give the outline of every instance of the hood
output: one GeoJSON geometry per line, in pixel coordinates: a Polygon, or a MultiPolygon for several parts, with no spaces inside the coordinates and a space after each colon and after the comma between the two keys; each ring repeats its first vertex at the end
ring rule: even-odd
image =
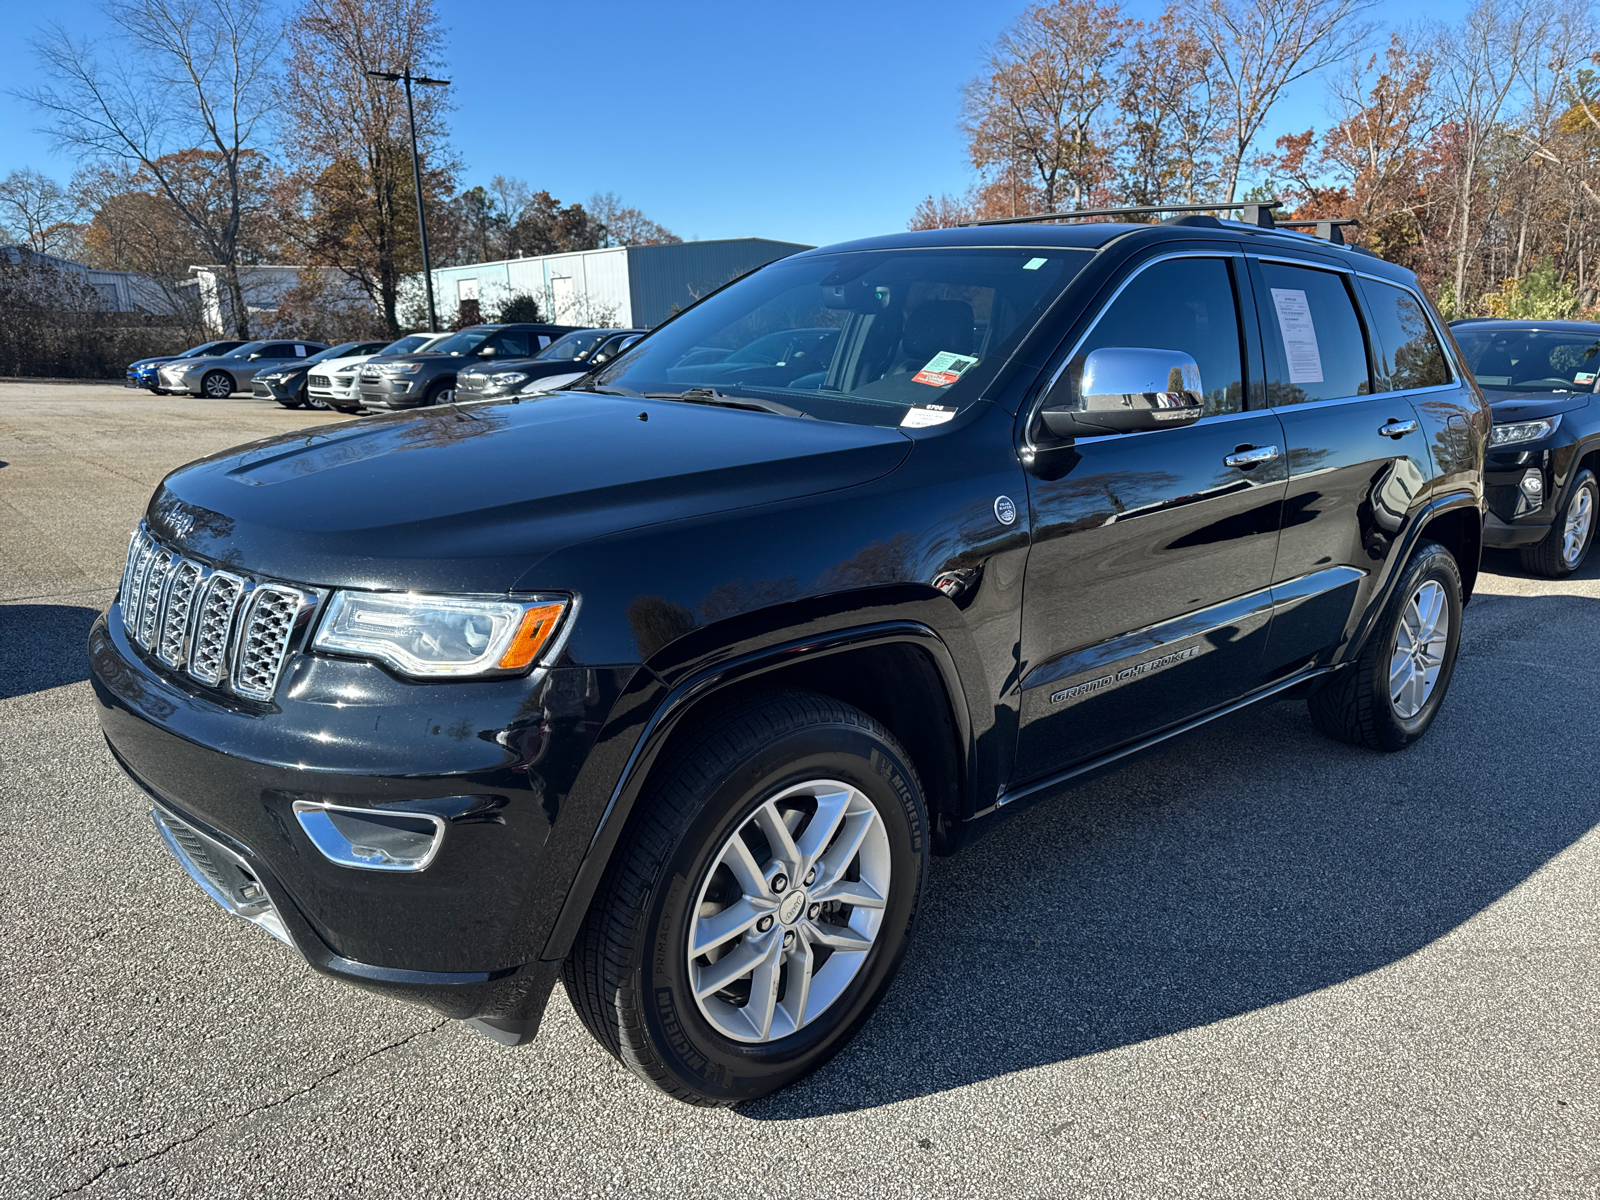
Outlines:
{"type": "Polygon", "coordinates": [[[1596,399],[1594,393],[1558,393],[1548,392],[1502,393],[1485,389],[1485,396],[1490,400],[1493,422],[1499,424],[1544,418],[1587,406],[1596,399]]]}
{"type": "Polygon", "coordinates": [[[376,355],[355,355],[328,360],[314,364],[313,367],[318,373],[331,372],[335,373],[339,371],[359,366],[376,358],[376,355]]]}
{"type": "Polygon", "coordinates": [[[143,358],[132,363],[129,367],[130,370],[157,365],[168,362],[175,361],[178,356],[157,356],[155,357],[143,358]]]}
{"type": "Polygon", "coordinates": [[[248,358],[228,358],[224,356],[206,356],[194,358],[169,360],[169,362],[161,365],[171,365],[179,367],[185,371],[201,367],[208,368],[219,365],[226,367],[230,366],[251,365],[248,358]]]}
{"type": "Polygon", "coordinates": [[[477,362],[482,360],[473,355],[463,355],[441,354],[424,352],[418,353],[370,356],[366,362],[376,364],[426,362],[444,360],[477,362]]]}
{"type": "Polygon", "coordinates": [[[819,421],[685,403],[560,392],[539,401],[448,406],[333,425],[271,439],[198,461],[169,474],[151,502],[148,517],[155,535],[190,552],[247,571],[311,585],[501,593],[549,552],[577,542],[654,523],[732,510],[849,487],[887,474],[905,459],[913,442],[896,429],[819,421]]]}

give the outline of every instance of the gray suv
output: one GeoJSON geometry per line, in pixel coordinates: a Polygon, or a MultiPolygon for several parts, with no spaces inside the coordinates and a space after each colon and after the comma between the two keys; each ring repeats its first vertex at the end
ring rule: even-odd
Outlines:
{"type": "Polygon", "coordinates": [[[303,363],[306,359],[326,349],[325,344],[303,341],[262,341],[247,342],[224,356],[174,360],[158,369],[159,386],[166,391],[220,399],[241,391],[249,391],[255,375],[276,368],[303,363]]]}
{"type": "Polygon", "coordinates": [[[441,342],[426,353],[384,356],[368,360],[361,368],[359,379],[360,401],[365,407],[376,410],[397,409],[448,403],[453,400],[458,370],[494,359],[526,359],[539,352],[553,340],[570,331],[570,327],[530,324],[472,325],[441,342]]]}

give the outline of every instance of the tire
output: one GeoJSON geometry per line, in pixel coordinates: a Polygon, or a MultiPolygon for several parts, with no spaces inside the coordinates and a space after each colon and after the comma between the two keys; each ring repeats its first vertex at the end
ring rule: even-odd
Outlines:
{"type": "Polygon", "coordinates": [[[452,403],[455,391],[453,382],[440,381],[433,384],[426,393],[423,402],[423,406],[432,406],[452,403]]]}
{"type": "Polygon", "coordinates": [[[1387,752],[1403,750],[1421,739],[1432,725],[1447,692],[1458,653],[1463,600],[1460,570],[1452,554],[1441,545],[1424,541],[1412,555],[1378,621],[1356,660],[1332,675],[1322,687],[1307,698],[1314,725],[1327,736],[1354,745],[1387,752]],[[1413,669],[1419,659],[1405,655],[1402,646],[1415,643],[1414,632],[1419,625],[1431,635],[1421,643],[1432,678],[1413,669]],[[1411,681],[1397,696],[1390,686],[1396,677],[1411,681]],[[1396,665],[1406,674],[1397,676],[1396,665]],[[1440,632],[1439,621],[1448,622],[1440,632]]]}
{"type": "Polygon", "coordinates": [[[218,370],[206,373],[202,379],[200,389],[202,396],[214,399],[228,398],[235,390],[234,379],[225,371],[218,370]]]}
{"type": "Polygon", "coordinates": [[[1520,549],[1521,564],[1526,571],[1546,578],[1557,579],[1570,575],[1582,566],[1593,544],[1596,523],[1600,518],[1600,487],[1592,470],[1581,470],[1569,492],[1567,501],[1547,536],[1538,544],[1520,549]]]}
{"type": "Polygon", "coordinates": [[[706,724],[658,769],[636,805],[638,817],[619,845],[562,972],[568,994],[583,1023],[599,1043],[649,1084],[692,1105],[725,1106],[769,1094],[814,1071],[847,1043],[885,995],[904,957],[920,906],[927,861],[926,814],[911,760],[883,725],[851,706],[810,692],[778,692],[757,698],[706,724]],[[690,936],[709,937],[713,919],[737,908],[753,920],[710,950],[725,965],[757,959],[778,965],[730,976],[723,988],[697,1000],[694,986],[716,968],[710,954],[689,960],[690,936]],[[782,811],[800,860],[773,854],[763,832],[782,811]],[[841,905],[835,887],[844,885],[865,899],[867,885],[883,887],[883,907],[841,905]],[[808,834],[831,813],[833,837],[817,855],[808,834]],[[795,992],[795,969],[806,960],[816,965],[807,991],[795,992]],[[764,970],[776,1002],[752,1008],[764,970]],[[818,869],[795,882],[774,877],[812,862],[818,869]],[[744,886],[727,864],[742,864],[744,886]],[[707,918],[711,904],[728,905],[707,918]]]}
{"type": "Polygon", "coordinates": [[[359,407],[343,406],[338,406],[333,406],[339,413],[347,415],[354,415],[361,411],[359,407]]]}
{"type": "Polygon", "coordinates": [[[324,399],[311,395],[308,388],[302,388],[299,394],[299,400],[312,409],[320,411],[331,411],[331,405],[324,399]]]}
{"type": "MultiPolygon", "coordinates": [[[[292,398],[280,398],[278,401],[282,406],[288,409],[296,409],[301,408],[304,402],[304,398],[298,395],[292,398]]],[[[317,407],[314,403],[312,407],[317,407]]]]}

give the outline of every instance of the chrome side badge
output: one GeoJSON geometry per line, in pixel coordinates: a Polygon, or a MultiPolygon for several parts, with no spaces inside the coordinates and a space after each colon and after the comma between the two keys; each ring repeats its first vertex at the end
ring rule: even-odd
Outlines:
{"type": "Polygon", "coordinates": [[[995,499],[993,507],[996,518],[1002,525],[1009,526],[1017,520],[1017,510],[1016,506],[1010,497],[1005,495],[1000,495],[995,499]]]}

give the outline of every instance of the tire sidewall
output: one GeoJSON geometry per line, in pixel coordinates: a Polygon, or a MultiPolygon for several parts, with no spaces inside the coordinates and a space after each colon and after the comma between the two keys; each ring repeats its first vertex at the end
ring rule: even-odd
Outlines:
{"type": "Polygon", "coordinates": [[[1571,574],[1583,566],[1594,544],[1597,520],[1600,520],[1600,487],[1594,474],[1586,469],[1579,474],[1552,530],[1552,536],[1555,541],[1556,559],[1563,574],[1571,574]],[[1576,562],[1570,564],[1565,561],[1564,556],[1566,523],[1572,507],[1585,488],[1590,493],[1591,503],[1590,526],[1576,562]]]}
{"type": "Polygon", "coordinates": [[[1454,558],[1442,546],[1430,545],[1422,550],[1409,565],[1389,606],[1372,673],[1380,737],[1388,748],[1397,749],[1410,745],[1424,736],[1437,716],[1451,682],[1458,655],[1463,611],[1460,573],[1454,558]],[[1428,581],[1438,582],[1444,590],[1449,623],[1444,661],[1432,692],[1420,711],[1411,719],[1402,718],[1395,710],[1389,687],[1389,667],[1395,652],[1403,615],[1412,597],[1428,581]]]}
{"type": "Polygon", "coordinates": [[[675,1076],[710,1099],[726,1104],[767,1094],[810,1072],[845,1045],[875,1008],[903,960],[919,910],[927,857],[926,816],[914,775],[895,750],[863,728],[833,724],[808,727],[777,738],[712,785],[667,858],[644,911],[640,960],[630,972],[637,981],[640,1010],[652,1050],[675,1076]],[[789,785],[811,779],[835,779],[859,788],[876,805],[891,848],[891,895],[872,952],[843,995],[819,1017],[791,1036],[761,1045],[733,1041],[716,1032],[700,1011],[689,985],[687,954],[691,907],[715,854],[764,801],[789,785]]]}
{"type": "Polygon", "coordinates": [[[201,396],[208,398],[224,398],[231,395],[234,389],[232,380],[225,372],[218,371],[209,373],[202,378],[200,386],[201,396]],[[229,383],[227,394],[219,393],[213,396],[208,384],[217,379],[223,379],[229,383]]]}

